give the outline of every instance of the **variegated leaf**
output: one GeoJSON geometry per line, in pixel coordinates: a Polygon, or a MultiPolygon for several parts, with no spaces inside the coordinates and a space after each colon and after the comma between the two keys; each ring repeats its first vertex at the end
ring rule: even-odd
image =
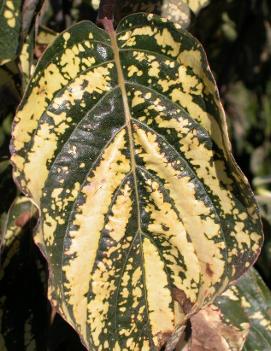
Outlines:
{"type": "Polygon", "coordinates": [[[31,35],[30,32],[34,32],[34,27],[35,17],[42,6],[43,0],[3,0],[0,4],[0,65],[13,60],[20,54],[24,56],[27,54],[25,52],[28,45],[27,44],[29,40],[28,35],[31,35]],[[26,39],[24,47],[22,45],[26,39]]]}
{"type": "Polygon", "coordinates": [[[0,351],[16,351],[23,350],[28,351],[41,350],[45,350],[46,335],[48,316],[48,310],[47,301],[45,293],[46,279],[46,266],[44,260],[35,246],[32,239],[32,233],[33,227],[36,221],[32,219],[35,212],[33,204],[27,198],[19,197],[15,201],[11,207],[6,218],[5,223],[2,227],[1,238],[0,292],[0,351]]]}
{"type": "Polygon", "coordinates": [[[49,45],[54,41],[57,35],[57,33],[51,30],[51,29],[44,26],[40,26],[36,40],[36,42],[35,53],[38,58],[40,58],[44,51],[47,47],[49,45]]]}
{"type": "Polygon", "coordinates": [[[22,86],[23,90],[24,90],[30,79],[33,62],[33,58],[35,41],[35,36],[34,27],[31,32],[26,38],[25,41],[22,46],[22,49],[19,56],[20,67],[22,78],[22,86]]]}
{"type": "Polygon", "coordinates": [[[238,280],[237,284],[230,287],[222,296],[217,298],[215,305],[219,308],[223,315],[223,320],[225,325],[233,325],[242,327],[242,324],[248,321],[250,326],[248,335],[244,346],[241,350],[246,351],[269,351],[271,348],[271,295],[269,289],[267,288],[256,270],[250,269],[247,273],[238,280]]]}
{"type": "Polygon", "coordinates": [[[150,15],[139,14],[126,17],[115,31],[107,33],[89,22],[83,22],[62,33],[46,51],[38,65],[15,119],[12,145],[14,174],[22,190],[31,196],[40,207],[44,243],[59,310],[67,321],[77,330],[87,348],[97,350],[159,350],[167,341],[172,349],[188,317],[209,303],[248,268],[257,257],[262,240],[258,210],[250,186],[231,156],[224,115],[215,84],[201,46],[190,34],[164,19],[150,15]]]}
{"type": "Polygon", "coordinates": [[[197,14],[203,7],[208,6],[209,0],[143,0],[133,1],[125,0],[127,1],[120,0],[117,15],[117,19],[129,14],[133,13],[140,12],[152,13],[160,15],[160,16],[178,24],[185,28],[190,24],[191,18],[191,11],[197,14]]]}
{"type": "Polygon", "coordinates": [[[17,56],[19,44],[19,40],[21,27],[21,12],[22,0],[3,0],[0,4],[0,65],[12,60],[17,56]]]}

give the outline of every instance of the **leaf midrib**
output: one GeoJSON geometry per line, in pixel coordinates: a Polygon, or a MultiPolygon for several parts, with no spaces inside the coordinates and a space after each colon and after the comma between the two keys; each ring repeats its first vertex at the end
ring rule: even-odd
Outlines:
{"type": "MultiPolygon", "coordinates": [[[[113,52],[117,71],[118,82],[121,92],[124,111],[125,119],[125,125],[127,129],[129,142],[129,147],[131,167],[131,171],[133,179],[135,194],[136,205],[137,219],[137,224],[138,228],[137,232],[139,236],[140,248],[140,252],[142,260],[141,262],[144,296],[146,308],[146,314],[147,318],[148,330],[149,335],[151,335],[151,329],[149,317],[149,311],[147,294],[145,282],[146,281],[144,265],[144,255],[142,243],[142,237],[143,233],[141,224],[140,211],[140,200],[138,188],[138,184],[136,170],[135,150],[133,137],[132,124],[132,119],[129,105],[127,95],[125,80],[121,64],[118,44],[116,32],[113,30],[108,33],[110,37],[113,52]]],[[[151,336],[149,339],[150,344],[153,346],[151,336]]]]}
{"type": "Polygon", "coordinates": [[[141,231],[140,207],[139,204],[139,194],[137,186],[136,164],[135,157],[135,150],[133,136],[131,121],[132,119],[128,101],[126,88],[125,83],[124,75],[122,69],[116,35],[115,31],[109,33],[111,40],[112,47],[117,71],[118,80],[118,84],[120,88],[121,92],[124,111],[125,119],[125,125],[127,128],[129,143],[129,147],[131,167],[131,171],[133,176],[135,192],[137,212],[137,218],[138,230],[141,231]]]}

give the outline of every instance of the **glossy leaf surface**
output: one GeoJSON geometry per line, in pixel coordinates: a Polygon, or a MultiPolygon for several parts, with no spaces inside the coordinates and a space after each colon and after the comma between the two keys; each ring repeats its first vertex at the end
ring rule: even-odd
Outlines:
{"type": "Polygon", "coordinates": [[[193,37],[170,22],[151,15],[131,15],[120,23],[116,31],[109,34],[89,22],[83,22],[62,33],[46,51],[38,65],[16,116],[12,143],[14,174],[23,191],[31,196],[41,208],[43,239],[59,309],[64,317],[77,330],[88,349],[101,350],[159,350],[167,341],[172,350],[176,337],[189,316],[209,303],[248,268],[258,255],[262,239],[257,206],[247,181],[232,158],[222,106],[202,48],[193,37]]]}

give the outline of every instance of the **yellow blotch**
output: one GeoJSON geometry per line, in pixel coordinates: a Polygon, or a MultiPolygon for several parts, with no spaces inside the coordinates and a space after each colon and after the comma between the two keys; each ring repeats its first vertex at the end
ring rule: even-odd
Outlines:
{"type": "Polygon", "coordinates": [[[15,8],[14,4],[12,0],[7,0],[6,3],[6,7],[7,7],[12,10],[15,10],[15,8]]]}
{"type": "Polygon", "coordinates": [[[126,184],[121,195],[118,196],[115,203],[112,208],[112,215],[109,216],[109,220],[105,228],[109,231],[109,235],[110,235],[112,239],[118,242],[124,237],[126,230],[127,225],[131,214],[132,206],[132,201],[130,196],[131,194],[131,190],[130,185],[126,184]]]}
{"type": "Polygon", "coordinates": [[[266,318],[261,311],[258,311],[256,312],[249,316],[251,317],[249,318],[253,319],[258,320],[260,325],[262,325],[266,330],[271,332],[271,321],[266,318]]]}
{"type": "Polygon", "coordinates": [[[247,249],[245,248],[250,248],[251,246],[251,241],[250,234],[249,232],[244,230],[245,225],[244,222],[238,222],[238,220],[235,224],[234,228],[234,232],[232,234],[237,243],[239,250],[243,251],[247,249]],[[245,246],[245,247],[243,246],[244,244],[245,246]]]}
{"type": "Polygon", "coordinates": [[[70,37],[70,33],[69,32],[65,32],[63,35],[64,40],[67,41],[68,41],[70,37]]]}
{"type": "Polygon", "coordinates": [[[143,243],[143,249],[144,259],[145,279],[149,312],[149,319],[155,346],[159,348],[159,335],[170,333],[174,331],[174,314],[171,306],[172,300],[171,294],[169,288],[167,287],[168,283],[164,264],[159,255],[157,248],[151,243],[149,239],[144,238],[143,243]]]}
{"type": "Polygon", "coordinates": [[[152,36],[154,34],[155,30],[156,29],[153,29],[149,26],[145,26],[137,28],[136,28],[132,30],[132,36],[152,36]]]}
{"type": "Polygon", "coordinates": [[[189,123],[187,120],[187,119],[180,118],[178,119],[174,118],[170,119],[164,119],[162,115],[159,115],[155,117],[155,120],[159,127],[160,128],[164,128],[176,130],[179,133],[181,133],[183,139],[183,134],[188,134],[189,132],[189,123]]]}
{"type": "Polygon", "coordinates": [[[230,300],[235,301],[239,301],[240,298],[239,297],[238,292],[235,291],[231,288],[227,289],[223,294],[223,296],[225,296],[229,298],[230,300]]]}
{"type": "Polygon", "coordinates": [[[140,70],[134,65],[132,65],[128,67],[128,77],[131,77],[136,74],[138,76],[143,74],[140,74],[140,72],[143,73],[142,71],[138,71],[140,70]]]}
{"type": "Polygon", "coordinates": [[[155,32],[157,30],[153,30],[150,26],[145,26],[137,28],[136,28],[130,31],[127,31],[119,36],[119,40],[124,41],[123,45],[122,43],[122,47],[128,46],[126,47],[131,47],[136,45],[136,37],[139,36],[152,36],[155,32]]]}
{"type": "Polygon", "coordinates": [[[167,28],[164,28],[162,32],[163,33],[157,33],[154,37],[156,40],[158,45],[162,47],[162,48],[169,47],[171,48],[171,50],[167,50],[167,53],[173,57],[175,57],[179,54],[180,48],[181,46],[179,42],[175,41],[170,32],[167,28]]]}
{"type": "MultiPolygon", "coordinates": [[[[94,175],[88,179],[88,184],[81,190],[85,197],[85,202],[80,206],[80,210],[75,217],[73,224],[78,228],[70,232],[71,244],[69,251],[65,255],[76,255],[71,260],[69,264],[63,268],[66,274],[67,282],[66,287],[69,291],[68,301],[73,307],[73,312],[76,319],[85,339],[85,327],[87,320],[87,303],[86,294],[89,288],[89,283],[91,276],[99,242],[101,231],[105,225],[104,221],[114,192],[130,169],[130,161],[121,153],[125,146],[125,130],[121,130],[117,135],[114,140],[103,153],[102,159],[94,172],[94,175]],[[88,262],[87,266],[84,262],[88,262]]],[[[88,308],[92,318],[93,316],[97,316],[91,325],[92,330],[95,330],[105,323],[104,319],[100,317],[97,309],[92,302],[88,308]]],[[[104,305],[99,305],[99,309],[104,309],[109,308],[104,302],[104,305]]],[[[100,291],[101,295],[107,293],[100,291]]]]}
{"type": "Polygon", "coordinates": [[[6,6],[4,12],[3,10],[3,15],[4,17],[7,21],[8,26],[12,28],[15,28],[16,24],[16,17],[18,16],[18,12],[16,11],[15,10],[14,5],[12,1],[7,1],[5,5],[6,6]]]}
{"type": "Polygon", "coordinates": [[[4,12],[4,16],[6,19],[10,19],[14,16],[13,12],[9,10],[5,10],[4,12]]]}
{"type": "Polygon", "coordinates": [[[241,306],[244,308],[251,308],[251,305],[248,301],[243,295],[241,298],[241,306]]]}
{"type": "Polygon", "coordinates": [[[47,212],[44,217],[43,224],[43,231],[44,241],[50,245],[50,247],[53,243],[55,238],[55,231],[57,226],[57,222],[55,218],[51,217],[47,212]]]}
{"type": "Polygon", "coordinates": [[[117,341],[114,346],[113,351],[122,351],[119,345],[118,341],[117,341]]]}
{"type": "Polygon", "coordinates": [[[147,54],[148,53],[144,52],[134,50],[133,52],[133,56],[137,61],[141,62],[147,60],[147,61],[151,61],[155,59],[155,56],[147,54]]]}
{"type": "Polygon", "coordinates": [[[140,91],[138,90],[134,92],[134,95],[132,99],[132,107],[134,107],[142,103],[144,103],[145,99],[143,97],[143,93],[140,91]]]}
{"type": "Polygon", "coordinates": [[[139,280],[142,275],[142,272],[140,267],[138,267],[134,272],[132,276],[132,285],[135,287],[137,284],[139,280]]]}
{"type": "Polygon", "coordinates": [[[158,61],[152,61],[150,64],[150,68],[148,70],[148,75],[152,77],[158,77],[160,72],[160,66],[158,61]]]}

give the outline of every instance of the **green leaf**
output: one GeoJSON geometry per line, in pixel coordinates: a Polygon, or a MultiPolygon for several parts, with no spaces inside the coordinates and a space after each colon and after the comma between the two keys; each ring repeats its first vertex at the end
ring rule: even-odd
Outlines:
{"type": "Polygon", "coordinates": [[[29,40],[28,35],[31,35],[30,32],[34,32],[35,17],[42,6],[43,0],[2,0],[0,6],[0,66],[15,59],[19,54],[24,55],[26,48],[21,46],[26,45],[29,40]],[[23,43],[26,39],[26,44],[23,43]]]}
{"type": "Polygon", "coordinates": [[[23,350],[27,351],[36,350],[43,350],[45,345],[48,316],[48,308],[45,290],[46,284],[46,268],[45,261],[41,256],[34,244],[32,238],[32,233],[35,222],[33,216],[36,211],[32,203],[27,198],[19,197],[14,202],[9,211],[1,232],[1,256],[0,279],[0,347],[1,351],[14,351],[23,350]]]}
{"type": "Polygon", "coordinates": [[[21,12],[22,0],[2,0],[0,6],[0,65],[15,59],[18,53],[19,41],[21,26],[21,12]]]}
{"type": "Polygon", "coordinates": [[[249,333],[244,346],[242,350],[247,351],[267,351],[271,349],[271,295],[269,290],[264,283],[256,270],[250,269],[247,273],[238,280],[237,284],[230,287],[222,296],[217,298],[216,304],[223,314],[224,324],[229,325],[233,323],[237,325],[242,325],[246,319],[250,325],[249,333]]]}
{"type": "Polygon", "coordinates": [[[215,84],[202,47],[190,34],[164,19],[151,15],[131,15],[122,21],[115,32],[108,34],[89,22],[81,22],[59,35],[40,60],[15,118],[12,147],[13,153],[14,175],[22,190],[31,196],[40,208],[43,240],[59,311],[77,331],[88,349],[103,350],[160,350],[165,343],[169,345],[167,350],[172,350],[188,318],[209,303],[252,264],[258,255],[262,240],[261,225],[255,200],[247,181],[231,155],[224,114],[215,84]]]}

